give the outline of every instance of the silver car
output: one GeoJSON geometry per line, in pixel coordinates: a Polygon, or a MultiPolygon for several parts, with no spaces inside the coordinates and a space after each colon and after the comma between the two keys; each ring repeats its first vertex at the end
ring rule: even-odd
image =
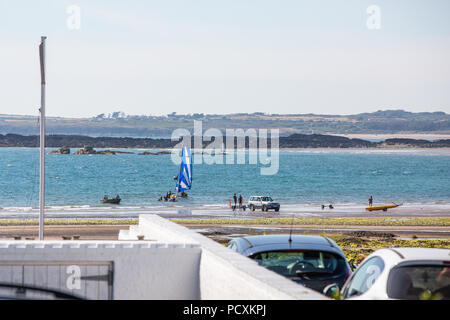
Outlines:
{"type": "Polygon", "coordinates": [[[320,292],[328,285],[336,283],[342,286],[346,280],[352,273],[344,254],[335,242],[327,237],[299,235],[267,235],[265,236],[248,236],[234,239],[229,242],[228,247],[233,250],[256,261],[262,266],[307,287],[320,292]]]}

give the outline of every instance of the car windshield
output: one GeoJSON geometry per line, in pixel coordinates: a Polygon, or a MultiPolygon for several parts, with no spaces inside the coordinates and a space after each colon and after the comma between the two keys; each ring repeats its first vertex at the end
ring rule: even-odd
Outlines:
{"type": "Polygon", "coordinates": [[[262,197],[262,201],[268,201],[269,202],[273,201],[271,197],[262,197]]]}
{"type": "Polygon", "coordinates": [[[323,251],[299,250],[284,250],[280,251],[272,251],[262,252],[252,255],[250,258],[254,259],[260,265],[287,277],[301,277],[305,276],[310,277],[319,277],[342,274],[346,270],[345,265],[345,260],[341,257],[332,253],[323,251]]]}
{"type": "Polygon", "coordinates": [[[435,299],[450,300],[450,266],[442,265],[414,265],[412,266],[402,266],[392,269],[388,278],[387,289],[387,293],[390,298],[397,299],[406,299],[410,300],[419,299],[435,299]]]}

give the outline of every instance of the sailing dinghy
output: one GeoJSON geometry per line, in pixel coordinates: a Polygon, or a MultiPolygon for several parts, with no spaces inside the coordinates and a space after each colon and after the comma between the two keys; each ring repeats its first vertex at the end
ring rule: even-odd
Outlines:
{"type": "MultiPolygon", "coordinates": [[[[191,153],[189,149],[185,145],[182,150],[181,163],[180,167],[180,171],[177,178],[176,187],[176,193],[182,193],[181,197],[187,197],[186,190],[190,190],[192,185],[192,171],[193,167],[191,153]]],[[[176,199],[176,194],[175,197],[176,199]]]]}

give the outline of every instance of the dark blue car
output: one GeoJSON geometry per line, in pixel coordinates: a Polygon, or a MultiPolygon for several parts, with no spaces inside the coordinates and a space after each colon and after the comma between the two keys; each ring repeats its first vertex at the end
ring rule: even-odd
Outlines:
{"type": "Polygon", "coordinates": [[[256,261],[261,265],[300,284],[322,293],[324,287],[330,284],[335,283],[342,287],[347,279],[352,273],[351,269],[342,251],[334,241],[326,237],[318,236],[292,235],[269,235],[267,236],[248,236],[234,239],[230,241],[227,247],[256,261]]]}

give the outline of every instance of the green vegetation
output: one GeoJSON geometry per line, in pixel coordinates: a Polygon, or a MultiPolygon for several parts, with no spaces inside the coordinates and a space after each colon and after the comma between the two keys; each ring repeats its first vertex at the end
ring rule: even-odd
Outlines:
{"type": "MultiPolygon", "coordinates": [[[[79,118],[47,117],[48,130],[54,134],[79,134],[95,136],[145,136],[168,137],[176,128],[184,128],[192,130],[194,120],[202,120],[204,129],[215,128],[222,130],[229,128],[278,128],[282,135],[294,133],[338,134],[361,133],[446,133],[450,133],[450,115],[443,112],[426,112],[414,113],[401,110],[381,110],[376,112],[351,115],[282,114],[266,114],[259,112],[250,114],[246,113],[217,115],[218,114],[180,114],[172,113],[166,116],[136,115],[127,115],[119,111],[112,112],[108,116],[101,114],[91,118],[79,118]]],[[[37,131],[36,117],[26,116],[0,115],[0,133],[33,134],[37,131]]]]}
{"type": "Polygon", "coordinates": [[[193,224],[206,224],[229,225],[325,225],[348,226],[450,226],[450,217],[406,217],[384,218],[380,217],[354,218],[349,218],[344,218],[265,218],[243,219],[187,219],[183,220],[177,219],[172,219],[174,222],[186,225],[193,224]]]}
{"type": "Polygon", "coordinates": [[[389,238],[365,237],[356,237],[344,235],[326,235],[335,241],[343,251],[348,261],[351,261],[357,264],[366,258],[369,254],[378,249],[385,248],[406,247],[429,248],[450,248],[450,240],[412,240],[389,238]]]}

